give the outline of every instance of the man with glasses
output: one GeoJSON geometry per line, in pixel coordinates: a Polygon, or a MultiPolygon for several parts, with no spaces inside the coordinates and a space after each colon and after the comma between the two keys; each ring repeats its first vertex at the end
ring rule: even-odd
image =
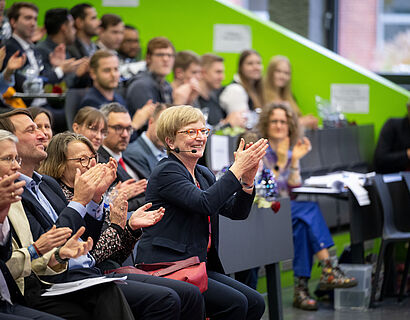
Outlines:
{"type": "Polygon", "coordinates": [[[145,191],[147,184],[144,174],[139,170],[137,165],[128,157],[123,154],[129,144],[133,131],[131,118],[126,108],[118,103],[110,103],[102,107],[101,112],[106,116],[108,130],[102,146],[98,149],[99,163],[107,163],[112,156],[118,163],[117,172],[117,179],[121,184],[121,188],[126,188],[128,196],[128,207],[129,211],[133,211],[145,203],[145,191]]]}
{"type": "Polygon", "coordinates": [[[101,105],[113,102],[117,102],[123,105],[125,104],[124,99],[114,91],[118,87],[120,75],[119,70],[119,61],[116,54],[106,50],[99,50],[90,58],[90,75],[93,81],[93,87],[89,89],[78,107],[91,106],[99,109],[101,105]]]}
{"type": "Polygon", "coordinates": [[[155,37],[149,41],[147,46],[146,61],[148,70],[137,74],[136,76],[130,79],[127,85],[127,90],[126,94],[127,106],[132,116],[139,108],[141,108],[150,100],[155,103],[173,103],[172,92],[172,88],[165,78],[169,74],[171,73],[175,59],[175,49],[172,43],[165,37],[155,37]]]}

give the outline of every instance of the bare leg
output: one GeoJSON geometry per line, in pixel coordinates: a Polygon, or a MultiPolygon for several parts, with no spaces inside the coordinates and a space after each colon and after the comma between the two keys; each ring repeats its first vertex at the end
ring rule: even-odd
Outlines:
{"type": "Polygon", "coordinates": [[[329,259],[329,252],[327,248],[325,248],[321,250],[316,253],[316,255],[319,261],[327,259],[329,259]]]}

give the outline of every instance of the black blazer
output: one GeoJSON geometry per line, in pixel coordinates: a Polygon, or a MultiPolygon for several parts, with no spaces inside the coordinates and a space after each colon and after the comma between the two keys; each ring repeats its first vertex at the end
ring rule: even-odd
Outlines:
{"type": "Polygon", "coordinates": [[[0,268],[2,272],[8,287],[10,294],[11,300],[13,303],[17,303],[25,305],[26,302],[20,291],[9,270],[5,262],[9,260],[12,254],[12,248],[11,241],[12,235],[10,231],[7,243],[4,245],[0,245],[0,268]]]}
{"type": "MultiPolygon", "coordinates": [[[[143,193],[129,200],[128,201],[128,211],[134,211],[144,204],[146,203],[145,198],[145,193],[143,193]]],[[[133,178],[121,167],[123,166],[118,165],[117,170],[117,177],[115,183],[122,182],[133,178]]],[[[133,170],[134,170],[141,179],[147,178],[142,173],[137,167],[132,160],[123,154],[122,157],[125,163],[133,170]]],[[[102,146],[98,149],[99,161],[101,163],[108,163],[111,156],[102,146]]]]}
{"type": "Polygon", "coordinates": [[[197,255],[201,261],[207,261],[207,268],[223,273],[223,269],[218,256],[218,215],[220,214],[235,220],[242,220],[248,217],[254,198],[254,194],[251,195],[243,191],[240,183],[230,170],[216,182],[214,175],[205,167],[197,165],[195,169],[195,176],[202,189],[197,188],[191,175],[183,164],[172,154],[167,158],[162,159],[152,173],[150,177],[146,193],[146,201],[153,203],[153,210],[164,206],[165,214],[161,221],[149,228],[145,228],[137,250],[137,261],[149,263],[182,260],[197,255]],[[208,217],[211,217],[211,250],[207,255],[207,248],[209,236],[209,230],[208,217]]]}
{"type": "Polygon", "coordinates": [[[82,237],[84,240],[91,236],[96,244],[101,232],[103,221],[99,221],[86,214],[84,220],[77,212],[77,211],[67,206],[68,202],[57,181],[51,177],[43,175],[43,180],[40,185],[41,191],[53,207],[58,216],[57,222],[53,222],[45,210],[33,195],[25,187],[22,196],[22,203],[28,219],[33,238],[35,242],[42,234],[48,230],[55,224],[59,227],[67,227],[71,228],[74,234],[81,226],[85,226],[86,230],[82,237]]]}
{"type": "MultiPolygon", "coordinates": [[[[19,50],[21,55],[25,52],[19,43],[12,37],[8,39],[5,45],[6,47],[6,56],[3,63],[3,70],[7,64],[7,63],[10,58],[15,52],[19,50]]],[[[42,76],[46,83],[58,83],[60,80],[55,72],[51,66],[43,61],[44,67],[40,75],[42,76]]],[[[22,87],[25,77],[19,70],[15,74],[15,82],[16,80],[15,89],[19,92],[23,92],[23,87],[22,87]]],[[[34,53],[38,61],[42,60],[40,51],[37,48],[33,47],[34,53]]],[[[25,65],[21,68],[23,69],[30,64],[27,58],[25,65]]]]}

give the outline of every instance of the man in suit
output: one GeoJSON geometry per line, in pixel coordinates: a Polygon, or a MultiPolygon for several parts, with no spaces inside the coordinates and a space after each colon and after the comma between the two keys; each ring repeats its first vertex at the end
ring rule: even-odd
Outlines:
{"type": "MultiPolygon", "coordinates": [[[[69,204],[58,183],[50,177],[38,175],[34,170],[47,155],[42,146],[44,135],[36,126],[28,112],[24,110],[15,110],[0,116],[0,128],[14,133],[18,138],[17,151],[22,159],[21,176],[26,182],[25,190],[22,195],[23,206],[29,221],[34,241],[54,224],[58,226],[68,226],[75,232],[85,224],[89,234],[95,241],[98,237],[103,217],[101,209],[102,205],[95,202],[100,195],[98,190],[107,189],[109,182],[102,188],[100,184],[105,176],[96,176],[96,179],[88,179],[77,177],[74,187],[74,198],[69,204]]],[[[124,294],[135,317],[139,319],[199,319],[203,314],[203,300],[198,288],[178,281],[156,277],[134,274],[127,274],[126,285],[119,286],[124,294]]],[[[101,275],[101,271],[95,267],[95,259],[89,254],[76,259],[70,259],[67,272],[62,274],[43,278],[52,282],[67,282],[101,275]]],[[[121,275],[111,273],[110,277],[120,277],[121,275]]]]}
{"type": "Polygon", "coordinates": [[[167,108],[167,104],[158,104],[155,109],[153,115],[149,118],[147,131],[143,132],[135,141],[129,144],[124,153],[125,157],[131,160],[145,177],[149,177],[153,169],[161,159],[167,156],[163,143],[159,139],[156,133],[156,124],[161,112],[167,108]]]}
{"type": "Polygon", "coordinates": [[[145,203],[145,191],[147,184],[146,176],[139,170],[137,165],[129,158],[122,153],[128,146],[133,131],[131,118],[126,108],[118,103],[109,103],[101,108],[101,111],[105,116],[107,120],[107,135],[98,151],[100,163],[107,163],[112,156],[118,162],[117,173],[117,179],[121,184],[121,188],[126,188],[128,196],[129,210],[133,211],[145,203]]]}
{"type": "Polygon", "coordinates": [[[95,8],[91,5],[86,3],[81,3],[71,8],[70,12],[74,20],[74,26],[76,30],[76,36],[73,44],[67,47],[67,49],[71,56],[79,59],[83,57],[89,57],[93,55],[97,49],[96,45],[91,39],[98,34],[98,29],[100,25],[100,21],[97,16],[97,12],[95,8]]]}
{"type": "Polygon", "coordinates": [[[38,49],[34,47],[31,39],[36,29],[37,24],[38,8],[36,5],[26,2],[16,2],[8,9],[8,17],[13,30],[12,37],[6,43],[6,56],[3,63],[3,68],[11,56],[18,50],[21,54],[26,54],[27,58],[26,64],[20,72],[16,73],[16,83],[15,87],[17,92],[23,92],[23,83],[26,78],[25,73],[28,68],[39,73],[46,83],[57,83],[61,81],[65,73],[72,69],[74,61],[66,60],[64,56],[58,50],[54,50],[50,56],[50,64],[45,64],[38,49]]]}
{"type": "Polygon", "coordinates": [[[9,260],[12,254],[10,222],[7,216],[11,204],[19,201],[22,190],[23,183],[19,182],[14,182],[16,175],[4,177],[3,178],[0,182],[0,262],[0,319],[60,319],[60,318],[26,307],[26,302],[11,274],[5,262],[9,260]],[[13,193],[11,197],[11,192],[13,193]]]}
{"type": "Polygon", "coordinates": [[[88,71],[88,58],[75,59],[70,57],[68,51],[66,50],[67,46],[73,44],[75,39],[74,19],[66,8],[55,8],[47,11],[45,15],[44,25],[45,25],[47,36],[45,40],[38,43],[36,47],[40,53],[43,64],[49,68],[52,68],[53,53],[59,52],[61,56],[60,58],[65,61],[63,65],[68,66],[64,68],[64,80],[69,87],[72,87],[77,79],[76,77],[81,77],[88,71]]]}

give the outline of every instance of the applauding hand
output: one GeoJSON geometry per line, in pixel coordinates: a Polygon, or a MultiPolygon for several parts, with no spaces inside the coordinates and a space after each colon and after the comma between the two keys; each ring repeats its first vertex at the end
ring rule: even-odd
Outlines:
{"type": "Polygon", "coordinates": [[[161,207],[159,209],[151,211],[147,211],[152,205],[152,203],[148,203],[134,211],[134,212],[128,222],[129,225],[132,230],[135,230],[140,228],[152,226],[161,220],[165,212],[165,209],[161,207]]]}
{"type": "Polygon", "coordinates": [[[311,149],[311,145],[310,140],[306,137],[302,138],[304,139],[299,139],[293,148],[292,153],[292,161],[299,160],[305,156],[311,149]]]}

